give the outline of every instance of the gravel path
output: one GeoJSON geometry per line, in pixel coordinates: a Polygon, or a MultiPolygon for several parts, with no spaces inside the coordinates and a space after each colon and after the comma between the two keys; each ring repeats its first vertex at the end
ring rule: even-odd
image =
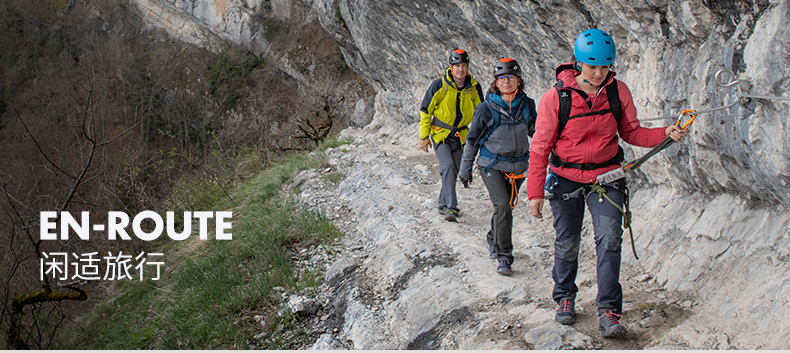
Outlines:
{"type": "MultiPolygon", "coordinates": [[[[669,293],[624,260],[621,277],[625,295],[623,322],[630,332],[626,339],[603,339],[597,335],[595,259],[589,216],[584,226],[578,278],[577,323],[569,327],[553,324],[555,304],[551,299],[553,255],[553,233],[551,212],[541,221],[529,215],[525,192],[514,211],[514,263],[512,277],[495,274],[496,261],[488,259],[485,237],[489,227],[492,208],[485,186],[477,179],[466,189],[459,184],[458,194],[461,213],[457,223],[447,222],[436,212],[436,200],[440,186],[437,160],[432,151],[426,153],[385,136],[376,137],[348,128],[341,137],[352,137],[355,143],[327,150],[328,164],[316,170],[302,172],[295,180],[294,187],[298,187],[297,202],[318,209],[344,232],[344,236],[334,247],[340,254],[323,259],[326,265],[325,281],[312,296],[321,309],[304,325],[312,327],[308,331],[317,341],[314,348],[395,349],[543,349],[566,348],[597,349],[687,348],[686,343],[664,342],[662,335],[680,322],[688,320],[696,303],[675,293],[669,293]]],[[[730,348],[725,336],[704,346],[717,349],[730,348]]],[[[632,257],[629,240],[623,242],[623,258],[632,257]]],[[[315,262],[315,255],[305,255],[301,263],[315,262]]]]}

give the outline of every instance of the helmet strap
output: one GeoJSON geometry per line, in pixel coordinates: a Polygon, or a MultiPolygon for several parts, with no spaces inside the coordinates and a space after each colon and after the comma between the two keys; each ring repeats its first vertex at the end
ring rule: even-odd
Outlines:
{"type": "MultiPolygon", "coordinates": [[[[503,96],[513,96],[518,92],[518,88],[517,88],[512,92],[509,93],[501,92],[502,97],[503,96]]],[[[509,100],[512,101],[512,100],[513,99],[509,100]]]]}

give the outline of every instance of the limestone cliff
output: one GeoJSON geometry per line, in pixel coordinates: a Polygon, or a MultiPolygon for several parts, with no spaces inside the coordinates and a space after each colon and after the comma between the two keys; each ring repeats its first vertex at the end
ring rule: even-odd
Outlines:
{"type": "MultiPolygon", "coordinates": [[[[714,75],[725,68],[752,85],[744,85],[743,94],[790,97],[790,27],[790,1],[551,1],[537,0],[512,2],[483,0],[430,2],[416,1],[316,0],[314,4],[322,24],[342,46],[348,61],[377,89],[376,116],[368,129],[399,137],[401,142],[415,144],[419,103],[427,85],[445,69],[448,52],[457,46],[468,50],[472,59],[471,74],[488,85],[493,61],[504,55],[521,61],[527,79],[526,92],[537,99],[554,84],[553,68],[571,58],[574,37],[587,28],[600,28],[612,34],[619,52],[614,71],[630,86],[644,126],[660,126],[672,123],[683,109],[710,110],[734,103],[733,107],[699,115],[688,138],[652,159],[631,179],[637,250],[644,256],[638,262],[625,255],[623,260],[634,262],[666,288],[696,293],[706,305],[701,314],[732,328],[746,321],[764,322],[764,330],[754,342],[767,343],[772,335],[788,329],[772,327],[770,323],[783,322],[790,310],[784,303],[790,294],[790,215],[790,130],[788,126],[789,100],[737,99],[738,88],[721,86],[714,75]]],[[[627,159],[643,155],[646,149],[627,148],[627,159]]],[[[786,348],[789,339],[785,332],[780,340],[786,348]]],[[[722,82],[734,79],[721,74],[722,82]]]]}
{"type": "MultiPolygon", "coordinates": [[[[456,46],[469,50],[472,60],[472,73],[487,85],[494,60],[507,55],[521,61],[527,77],[526,93],[537,99],[554,84],[553,69],[560,63],[569,61],[575,36],[586,28],[602,28],[614,36],[618,50],[615,69],[619,76],[632,89],[641,119],[678,115],[682,109],[704,110],[719,107],[733,100],[734,89],[719,86],[713,77],[719,69],[729,69],[753,82],[752,94],[786,96],[790,83],[788,42],[790,32],[785,24],[790,16],[787,1],[757,1],[753,4],[740,1],[710,2],[709,7],[698,1],[531,1],[520,2],[484,1],[459,1],[437,2],[409,1],[319,0],[315,2],[321,22],[341,45],[351,66],[357,69],[379,92],[376,125],[394,131],[415,121],[421,97],[430,82],[445,69],[448,52],[456,46]]],[[[725,192],[763,203],[788,205],[790,201],[790,137],[786,128],[788,103],[766,100],[755,100],[720,112],[699,115],[691,140],[661,156],[645,172],[651,184],[669,183],[686,192],[698,191],[714,196],[725,192]]],[[[668,124],[670,118],[652,124],[668,124]]]]}
{"type": "Polygon", "coordinates": [[[324,98],[328,98],[330,104],[342,117],[342,123],[353,126],[361,126],[369,123],[373,115],[373,93],[368,85],[357,76],[356,72],[349,70],[334,42],[321,27],[310,1],[292,0],[133,0],[149,25],[165,29],[173,37],[186,42],[202,46],[216,52],[221,49],[224,41],[247,47],[256,54],[261,55],[274,64],[282,76],[304,93],[307,98],[314,100],[304,105],[324,104],[324,98]]]}

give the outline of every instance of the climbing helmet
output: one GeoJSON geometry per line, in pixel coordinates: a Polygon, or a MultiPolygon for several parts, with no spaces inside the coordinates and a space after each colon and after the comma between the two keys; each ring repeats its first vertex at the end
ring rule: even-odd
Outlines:
{"type": "Polygon", "coordinates": [[[519,63],[515,59],[509,58],[500,58],[495,64],[493,75],[495,78],[501,75],[508,74],[512,74],[521,77],[521,69],[519,63]]]}
{"type": "Polygon", "coordinates": [[[460,49],[456,49],[451,52],[449,59],[449,64],[451,65],[463,63],[469,63],[469,57],[468,53],[464,50],[460,49]]]}
{"type": "Polygon", "coordinates": [[[577,38],[575,42],[574,53],[577,62],[580,61],[589,65],[598,66],[610,65],[614,62],[616,55],[616,49],[613,40],[609,34],[599,29],[590,29],[581,33],[577,38]]]}

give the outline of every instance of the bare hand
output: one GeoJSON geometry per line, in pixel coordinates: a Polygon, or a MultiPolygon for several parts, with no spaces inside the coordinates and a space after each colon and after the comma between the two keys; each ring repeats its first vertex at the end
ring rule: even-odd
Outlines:
{"type": "Polygon", "coordinates": [[[541,212],[544,201],[543,197],[538,199],[534,199],[529,201],[529,205],[531,213],[534,217],[541,219],[543,218],[543,216],[541,212]]]}
{"type": "Polygon", "coordinates": [[[676,142],[680,141],[681,138],[686,135],[689,131],[687,128],[683,129],[676,125],[671,125],[666,128],[665,133],[666,136],[670,137],[676,142]]]}

